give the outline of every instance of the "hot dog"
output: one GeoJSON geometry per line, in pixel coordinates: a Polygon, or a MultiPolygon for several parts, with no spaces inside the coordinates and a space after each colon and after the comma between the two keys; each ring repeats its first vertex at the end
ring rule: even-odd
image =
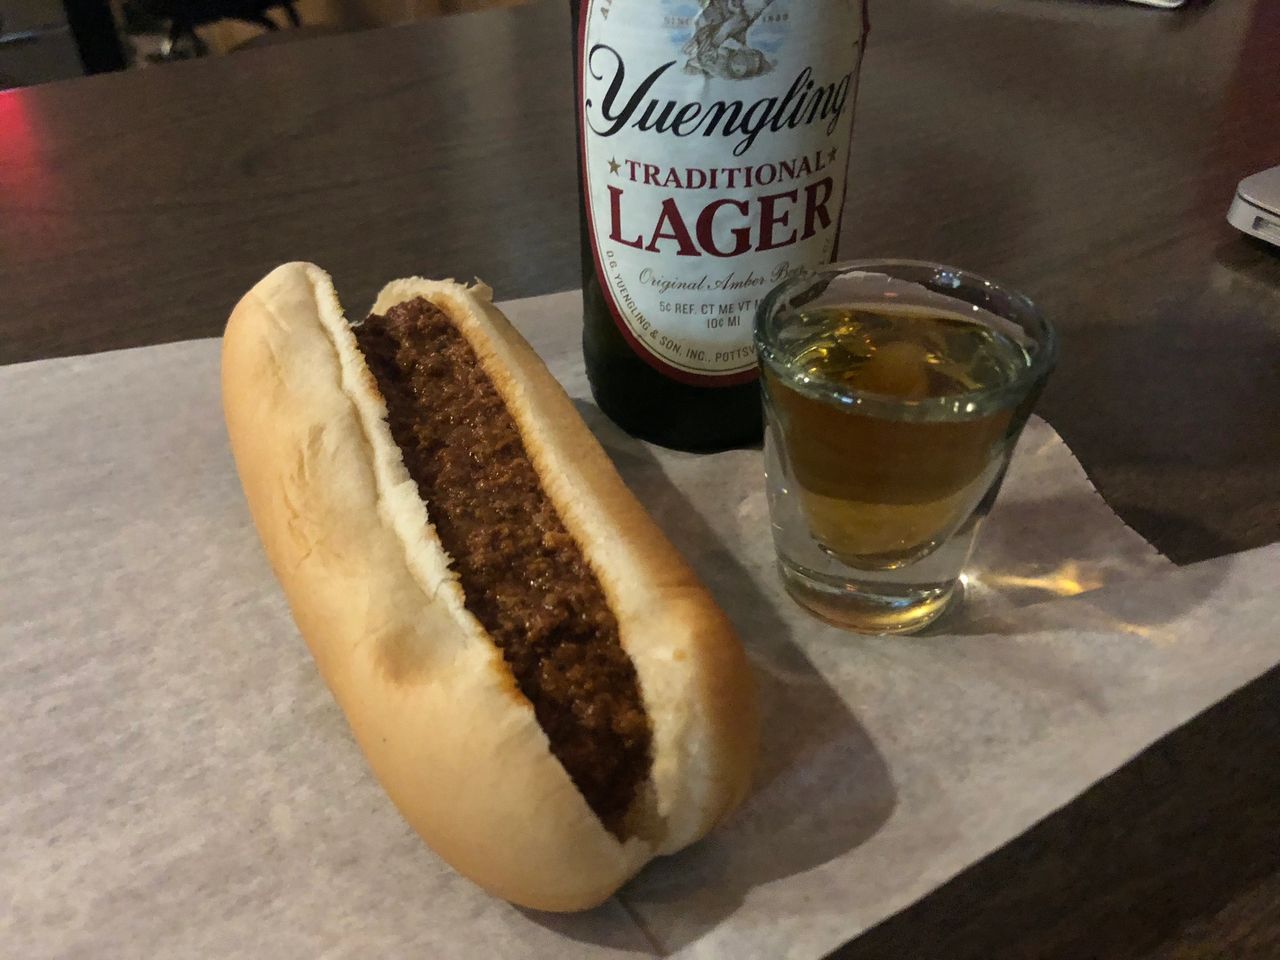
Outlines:
{"type": "Polygon", "coordinates": [[[277,268],[240,300],[227,323],[222,356],[223,406],[233,453],[255,526],[299,629],[378,780],[411,826],[448,864],[494,894],[529,908],[562,911],[586,909],[605,900],[650,859],[682,848],[709,832],[746,794],[756,743],[756,718],[749,667],[726,617],[624,484],[558,383],[481,286],[407,278],[389,283],[364,321],[348,324],[329,277],[315,265],[294,262],[277,268]]]}

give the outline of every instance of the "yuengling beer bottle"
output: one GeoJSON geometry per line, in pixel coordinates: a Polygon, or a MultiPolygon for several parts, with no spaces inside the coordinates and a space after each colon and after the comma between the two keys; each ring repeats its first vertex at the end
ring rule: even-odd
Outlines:
{"type": "Polygon", "coordinates": [[[763,294],[795,270],[832,261],[836,254],[859,72],[867,25],[865,0],[571,0],[574,28],[583,248],[584,351],[591,388],[601,409],[630,434],[689,451],[722,449],[755,441],[762,430],[752,331],[754,312],[763,294]]]}

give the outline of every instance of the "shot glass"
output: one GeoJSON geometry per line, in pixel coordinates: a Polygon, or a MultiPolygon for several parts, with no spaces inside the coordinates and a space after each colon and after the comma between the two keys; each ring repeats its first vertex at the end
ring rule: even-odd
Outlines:
{"type": "Polygon", "coordinates": [[[765,462],[772,529],[781,575],[790,595],[820,618],[865,633],[905,633],[922,629],[958,601],[960,575],[971,554],[980,525],[995,500],[1016,442],[1056,360],[1055,332],[1028,298],[958,268],[916,261],[883,260],[844,263],[795,275],[770,292],[759,305],[755,330],[766,412],[765,462]]]}

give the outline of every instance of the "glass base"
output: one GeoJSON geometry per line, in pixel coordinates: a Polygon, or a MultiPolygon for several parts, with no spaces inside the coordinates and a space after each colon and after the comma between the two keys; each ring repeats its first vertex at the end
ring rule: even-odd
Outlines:
{"type": "Polygon", "coordinates": [[[828,579],[780,562],[779,567],[786,590],[799,604],[820,618],[840,628],[866,634],[905,634],[919,631],[935,621],[962,598],[963,591],[958,580],[930,584],[854,583],[846,579],[828,579]]]}

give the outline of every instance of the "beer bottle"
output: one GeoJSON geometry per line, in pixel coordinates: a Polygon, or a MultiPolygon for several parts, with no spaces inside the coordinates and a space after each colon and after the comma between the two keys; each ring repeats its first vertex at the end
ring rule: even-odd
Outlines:
{"type": "Polygon", "coordinates": [[[832,261],[836,254],[860,64],[867,26],[865,0],[573,0],[583,265],[584,345],[587,374],[597,403],[608,416],[633,435],[679,449],[707,451],[753,443],[761,434],[761,412],[752,334],[755,309],[766,292],[794,271],[832,261]]]}

